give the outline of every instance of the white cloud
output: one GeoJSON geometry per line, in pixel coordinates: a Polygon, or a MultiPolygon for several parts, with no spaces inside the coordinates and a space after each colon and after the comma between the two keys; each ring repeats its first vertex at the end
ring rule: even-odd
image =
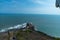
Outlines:
{"type": "Polygon", "coordinates": [[[38,8],[29,8],[23,9],[23,12],[29,13],[33,13],[42,14],[49,14],[56,15],[60,15],[60,9],[55,7],[42,7],[38,8]]]}
{"type": "Polygon", "coordinates": [[[42,4],[46,4],[46,2],[39,0],[29,0],[32,1],[33,3],[42,4]]]}
{"type": "Polygon", "coordinates": [[[47,14],[53,14],[60,15],[60,9],[55,7],[55,0],[48,0],[44,1],[38,0],[33,0],[34,3],[45,5],[42,7],[36,8],[38,7],[34,8],[31,8],[28,10],[34,13],[47,14]]]}
{"type": "Polygon", "coordinates": [[[42,9],[40,11],[45,14],[55,14],[59,15],[60,13],[60,9],[53,7],[47,7],[43,8],[39,8],[42,9]]]}
{"type": "Polygon", "coordinates": [[[13,12],[18,13],[22,13],[20,12],[27,13],[34,13],[47,14],[53,14],[60,15],[60,9],[55,7],[55,0],[45,0],[47,1],[39,0],[30,0],[28,1],[32,2],[36,4],[43,5],[41,8],[40,6],[36,7],[32,8],[34,7],[31,8],[31,7],[26,8],[28,7],[20,8],[22,7],[18,5],[24,5],[19,3],[20,2],[16,2],[15,0],[10,3],[14,3],[13,4],[12,6],[14,7],[11,7],[9,6],[5,8],[5,7],[1,9],[0,10],[2,13],[4,11],[5,12],[9,11],[7,12],[11,12],[15,13],[13,12]]]}

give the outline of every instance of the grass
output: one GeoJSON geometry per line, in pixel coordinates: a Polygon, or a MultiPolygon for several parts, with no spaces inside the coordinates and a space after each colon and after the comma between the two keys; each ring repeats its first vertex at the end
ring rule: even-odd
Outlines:
{"type": "Polygon", "coordinates": [[[33,32],[29,29],[28,29],[25,31],[19,30],[16,34],[17,40],[23,40],[28,39],[29,33],[33,32]]]}
{"type": "MultiPolygon", "coordinates": [[[[17,39],[18,40],[27,40],[29,37],[29,35],[32,31],[29,29],[28,29],[25,31],[19,30],[16,35],[17,39]]],[[[53,36],[54,40],[60,40],[60,38],[54,38],[53,36]]],[[[39,33],[41,33],[40,31],[39,33]]],[[[45,33],[44,35],[46,35],[45,33]]],[[[43,33],[42,32],[42,34],[43,34],[43,33]]]]}

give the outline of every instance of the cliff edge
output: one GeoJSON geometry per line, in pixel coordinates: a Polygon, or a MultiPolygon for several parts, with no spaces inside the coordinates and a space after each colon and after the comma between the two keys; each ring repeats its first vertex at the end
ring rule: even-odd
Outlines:
{"type": "MultiPolygon", "coordinates": [[[[42,32],[38,31],[35,30],[33,25],[30,23],[28,23],[27,22],[26,27],[18,29],[10,30],[6,31],[8,32],[0,33],[0,40],[55,40],[55,38],[51,37],[47,35],[42,32]]],[[[56,39],[56,40],[57,40],[58,39],[56,39]]]]}

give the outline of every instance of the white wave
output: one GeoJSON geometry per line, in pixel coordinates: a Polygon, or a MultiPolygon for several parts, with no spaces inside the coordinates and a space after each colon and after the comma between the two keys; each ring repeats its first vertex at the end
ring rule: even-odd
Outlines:
{"type": "Polygon", "coordinates": [[[7,28],[0,30],[0,32],[4,32],[12,29],[18,29],[26,27],[26,23],[22,23],[24,24],[19,24],[12,27],[7,28]]]}

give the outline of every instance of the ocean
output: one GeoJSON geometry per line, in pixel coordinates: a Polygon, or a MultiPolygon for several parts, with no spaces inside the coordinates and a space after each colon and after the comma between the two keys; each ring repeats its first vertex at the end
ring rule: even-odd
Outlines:
{"type": "Polygon", "coordinates": [[[37,30],[45,33],[51,36],[58,37],[60,37],[60,15],[53,15],[41,14],[0,14],[0,32],[4,31],[4,29],[9,28],[20,26],[22,26],[20,25],[28,22],[32,22],[35,27],[37,30]]]}

